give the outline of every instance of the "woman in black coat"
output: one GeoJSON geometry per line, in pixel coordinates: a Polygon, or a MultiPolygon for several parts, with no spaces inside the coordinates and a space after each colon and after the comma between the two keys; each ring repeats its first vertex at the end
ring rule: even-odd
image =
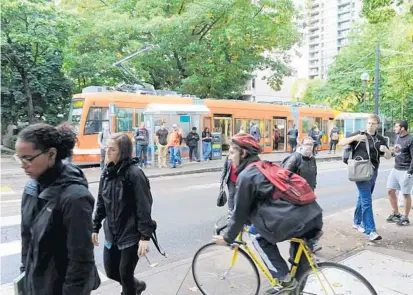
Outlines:
{"type": "Polygon", "coordinates": [[[22,202],[22,268],[25,272],[24,285],[24,294],[37,295],[52,295],[91,294],[92,289],[96,289],[100,283],[94,259],[93,245],[90,237],[92,233],[92,214],[95,200],[88,190],[88,184],[81,170],[70,164],[64,164],[61,160],[71,157],[75,142],[75,133],[64,125],[57,128],[47,124],[35,124],[27,127],[20,132],[16,144],[16,153],[15,158],[21,165],[27,175],[32,179],[26,186],[22,202]]]}
{"type": "Polygon", "coordinates": [[[94,225],[92,239],[94,244],[98,246],[98,234],[102,224],[102,220],[105,219],[104,226],[105,239],[104,248],[104,266],[108,278],[119,282],[122,286],[122,295],[140,295],[146,288],[146,284],[142,281],[138,281],[133,275],[138,261],[138,257],[146,255],[154,228],[154,224],[151,217],[151,212],[153,200],[150,191],[149,182],[144,173],[138,166],[138,162],[132,159],[133,145],[127,134],[113,134],[109,140],[106,153],[107,165],[103,170],[99,185],[97,206],[93,221],[94,225]]]}

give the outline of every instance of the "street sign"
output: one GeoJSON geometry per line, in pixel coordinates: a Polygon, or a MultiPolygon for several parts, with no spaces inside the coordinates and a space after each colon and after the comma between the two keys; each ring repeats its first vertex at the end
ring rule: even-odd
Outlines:
{"type": "Polygon", "coordinates": [[[110,111],[110,115],[115,115],[116,113],[116,105],[114,104],[110,104],[109,107],[110,111]]]}

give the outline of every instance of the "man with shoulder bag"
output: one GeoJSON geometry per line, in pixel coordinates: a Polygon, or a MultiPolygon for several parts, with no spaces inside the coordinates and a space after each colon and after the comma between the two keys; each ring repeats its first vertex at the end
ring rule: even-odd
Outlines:
{"type": "Polygon", "coordinates": [[[353,228],[367,235],[370,242],[383,239],[377,232],[373,215],[372,204],[372,194],[374,190],[380,163],[380,157],[383,156],[387,159],[391,159],[391,154],[384,137],[377,133],[380,122],[379,116],[373,114],[368,117],[366,131],[358,131],[343,139],[338,143],[342,147],[350,145],[352,153],[351,157],[348,161],[348,174],[349,180],[355,182],[359,193],[358,199],[354,215],[353,228]]]}

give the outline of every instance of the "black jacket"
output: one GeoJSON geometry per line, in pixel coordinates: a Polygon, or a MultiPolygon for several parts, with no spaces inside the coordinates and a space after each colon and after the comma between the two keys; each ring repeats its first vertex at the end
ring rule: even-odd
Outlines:
{"type": "Polygon", "coordinates": [[[211,142],[211,139],[204,139],[207,137],[212,137],[211,133],[209,132],[204,132],[206,131],[202,132],[202,136],[203,142],[211,142]]]}
{"type": "Polygon", "coordinates": [[[38,184],[35,180],[31,179],[26,183],[23,191],[21,207],[21,239],[22,243],[21,258],[21,264],[20,271],[23,272],[25,271],[25,266],[27,254],[31,238],[30,228],[34,220],[43,207],[47,202],[47,200],[41,199],[38,198],[39,192],[40,194],[38,184]]]}
{"type": "MultiPolygon", "coordinates": [[[[274,187],[256,167],[248,167],[239,174],[237,181],[237,191],[235,197],[235,207],[228,225],[228,230],[224,236],[225,242],[232,243],[245,224],[249,221],[255,225],[259,234],[269,242],[274,244],[295,237],[299,237],[305,234],[307,224],[311,222],[315,219],[319,219],[322,214],[322,210],[316,202],[306,205],[301,206],[291,204],[281,199],[275,200],[272,198],[274,187]]],[[[321,224],[319,229],[321,230],[321,224]]]]}
{"type": "MultiPolygon", "coordinates": [[[[380,156],[384,155],[384,153],[380,151],[380,146],[383,145],[388,146],[387,142],[384,137],[377,133],[374,135],[370,135],[363,131],[359,131],[354,133],[349,136],[350,137],[360,134],[364,134],[368,137],[370,152],[370,157],[372,165],[378,170],[380,163],[380,156]]],[[[357,157],[361,157],[366,160],[368,156],[366,145],[366,143],[362,142],[353,142],[350,144],[352,151],[352,159],[355,159],[357,157]]]]}
{"type": "Polygon", "coordinates": [[[70,164],[65,165],[59,162],[38,179],[38,201],[35,196],[29,196],[34,199],[26,199],[22,214],[30,213],[27,217],[23,217],[22,228],[22,244],[23,248],[22,254],[26,255],[25,266],[25,294],[36,295],[55,295],[90,294],[92,289],[96,289],[100,282],[95,264],[93,246],[91,239],[92,225],[91,221],[94,203],[94,199],[88,190],[88,184],[81,170],[70,164]],[[32,218],[32,224],[30,230],[30,236],[27,235],[27,222],[32,218]],[[26,243],[29,236],[30,242],[26,243]]]}
{"type": "Polygon", "coordinates": [[[99,186],[97,206],[93,221],[93,232],[98,233],[102,225],[102,220],[105,219],[104,225],[105,239],[109,242],[116,245],[120,248],[125,248],[137,244],[140,239],[145,240],[150,239],[154,229],[154,225],[151,218],[151,210],[153,201],[150,189],[149,181],[142,170],[137,166],[135,161],[127,160],[117,165],[110,164],[102,173],[99,186]]]}
{"type": "Polygon", "coordinates": [[[227,155],[225,160],[222,172],[220,179],[221,186],[222,185],[228,184],[227,183],[230,178],[231,168],[231,162],[229,160],[227,155]]]}
{"type": "Polygon", "coordinates": [[[149,133],[147,129],[146,128],[140,129],[142,128],[137,128],[134,133],[134,137],[136,144],[143,145],[148,145],[149,143],[149,133]]]}
{"type": "Polygon", "coordinates": [[[189,132],[186,139],[186,143],[188,146],[189,147],[196,147],[198,145],[198,141],[200,140],[199,134],[195,132],[196,133],[190,132],[189,132]]]}
{"type": "Polygon", "coordinates": [[[316,161],[314,157],[307,157],[295,151],[287,160],[284,164],[283,167],[294,173],[299,175],[304,178],[313,190],[315,190],[317,183],[317,168],[316,161]]]}

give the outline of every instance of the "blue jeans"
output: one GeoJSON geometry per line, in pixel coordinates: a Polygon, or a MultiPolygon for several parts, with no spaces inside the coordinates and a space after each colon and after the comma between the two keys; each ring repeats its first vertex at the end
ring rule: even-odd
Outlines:
{"type": "Polygon", "coordinates": [[[203,159],[205,160],[209,159],[209,158],[211,151],[211,142],[203,142],[203,159]]]}
{"type": "Polygon", "coordinates": [[[136,157],[140,158],[139,159],[139,166],[143,167],[146,163],[147,157],[146,158],[147,150],[147,145],[136,144],[136,157]]]}
{"type": "Polygon", "coordinates": [[[178,151],[175,157],[175,160],[176,164],[181,165],[182,165],[182,159],[179,147],[178,146],[178,151]]]}
{"type": "Polygon", "coordinates": [[[375,223],[373,215],[372,204],[372,194],[374,190],[378,172],[377,170],[374,170],[372,179],[368,181],[356,182],[357,187],[359,192],[359,195],[354,215],[354,224],[358,225],[362,224],[365,230],[365,233],[368,234],[376,231],[375,223]]]}
{"type": "Polygon", "coordinates": [[[176,166],[176,160],[180,160],[179,153],[179,147],[177,146],[173,146],[171,147],[170,148],[170,164],[172,168],[175,168],[176,166]]]}

